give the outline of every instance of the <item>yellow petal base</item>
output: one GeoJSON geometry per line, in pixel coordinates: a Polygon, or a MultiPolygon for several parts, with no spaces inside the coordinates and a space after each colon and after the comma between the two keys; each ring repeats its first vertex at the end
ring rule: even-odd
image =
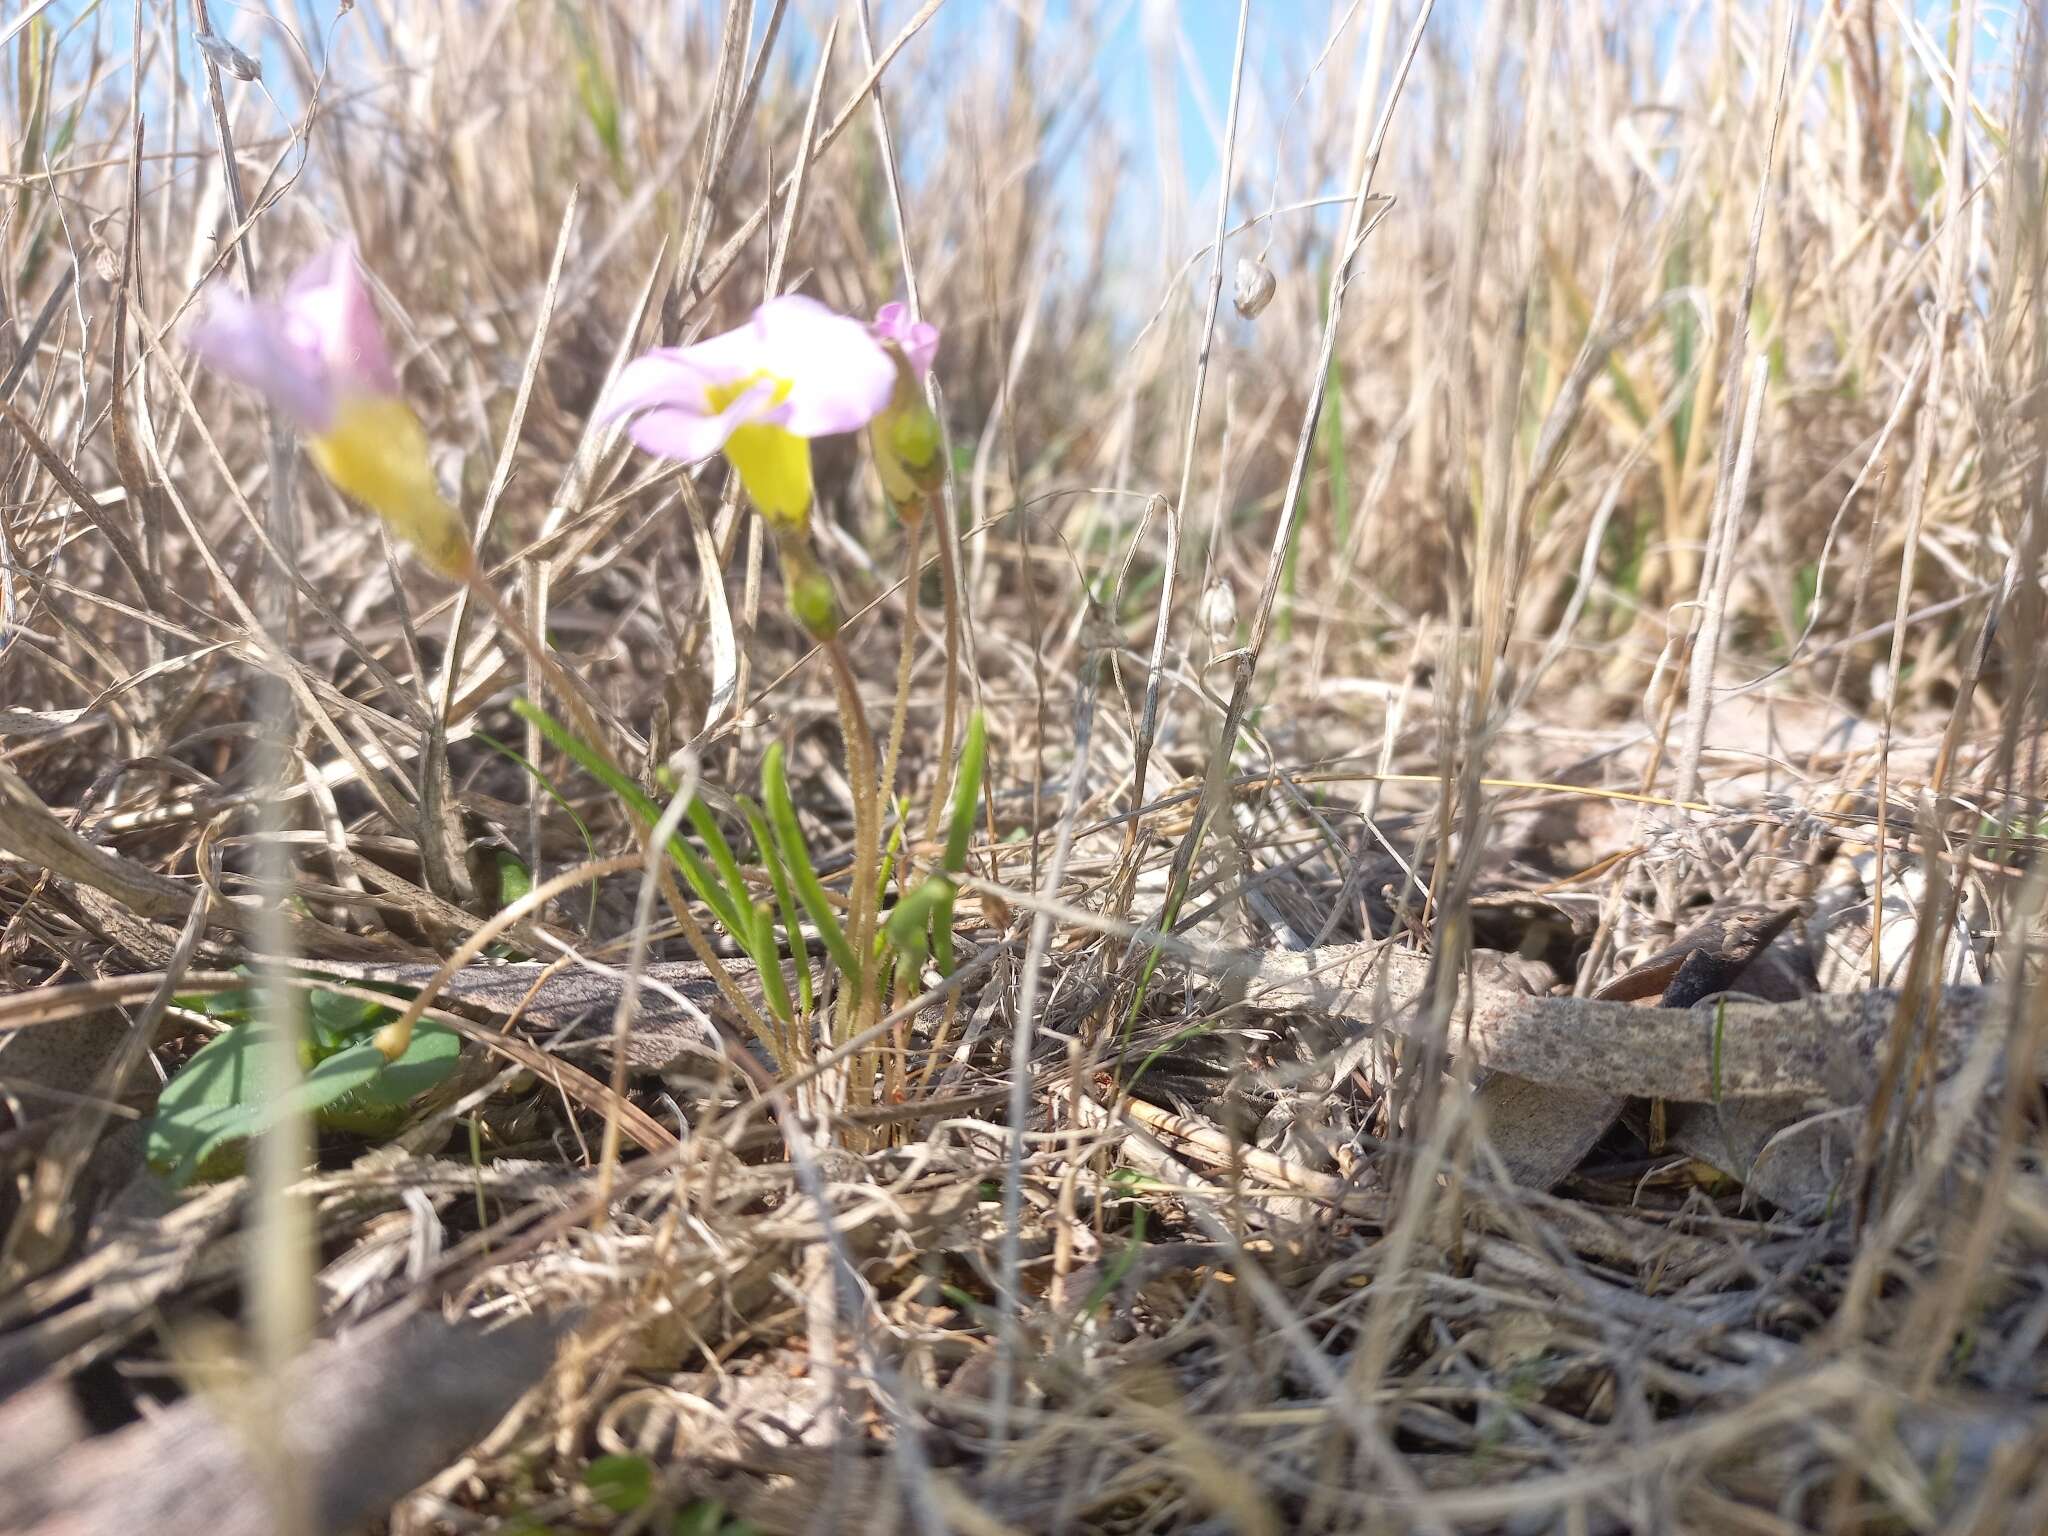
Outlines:
{"type": "Polygon", "coordinates": [[[744,425],[735,429],[725,445],[725,451],[750,498],[769,523],[801,531],[807,525],[813,490],[810,442],[776,426],[744,425]]]}
{"type": "Polygon", "coordinates": [[[340,403],[329,431],[308,439],[309,452],[325,478],[346,496],[378,515],[398,538],[442,574],[460,579],[471,571],[474,559],[468,529],[460,514],[443,499],[428,459],[426,434],[416,415],[402,399],[366,397],[340,403]]]}

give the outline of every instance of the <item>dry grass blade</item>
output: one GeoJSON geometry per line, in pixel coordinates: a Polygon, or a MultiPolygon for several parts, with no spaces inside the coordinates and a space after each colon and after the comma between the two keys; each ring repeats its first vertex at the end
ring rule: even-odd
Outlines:
{"type": "Polygon", "coordinates": [[[1249,0],[1240,0],[1219,182],[1216,232],[1210,248],[1205,315],[1194,368],[1189,418],[1184,434],[1179,489],[1167,510],[1168,541],[1151,653],[1148,661],[1143,702],[1133,750],[1132,806],[1144,804],[1147,772],[1156,729],[1162,671],[1179,570],[1180,536],[1194,475],[1205,396],[1223,285],[1224,249],[1232,193],[1245,54],[1250,24],[1249,0]]]}

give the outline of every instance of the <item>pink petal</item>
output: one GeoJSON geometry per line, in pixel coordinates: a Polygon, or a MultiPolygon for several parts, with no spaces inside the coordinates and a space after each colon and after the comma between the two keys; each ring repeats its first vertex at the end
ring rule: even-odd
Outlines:
{"type": "Polygon", "coordinates": [[[204,311],[187,332],[187,345],[210,368],[260,393],[304,432],[322,432],[332,420],[334,398],[329,371],[318,350],[296,335],[287,313],[279,305],[255,303],[228,288],[216,287],[210,292],[204,311]]]}
{"type": "Polygon", "coordinates": [[[778,426],[803,437],[857,430],[882,409],[893,395],[896,361],[861,325],[800,294],[784,295],[764,303],[743,327],[683,347],[654,349],[629,363],[599,408],[598,420],[630,417],[628,435],[649,452],[694,463],[719,450],[737,426],[750,423],[778,426]],[[711,408],[712,389],[760,377],[762,382],[716,413],[711,408]]]}
{"type": "Polygon", "coordinates": [[[767,360],[767,351],[757,312],[747,323],[730,331],[701,339],[685,347],[667,350],[671,356],[686,362],[712,383],[733,383],[763,371],[774,372],[767,360]]]}
{"type": "Polygon", "coordinates": [[[709,388],[719,381],[695,363],[688,348],[656,348],[629,362],[599,404],[594,418],[602,423],[636,411],[663,408],[709,414],[709,388]]]}
{"type": "Polygon", "coordinates": [[[308,261],[292,278],[283,305],[299,343],[312,347],[329,367],[333,385],[339,394],[395,395],[398,391],[397,379],[370,292],[352,242],[342,240],[308,261]]]}
{"type": "Polygon", "coordinates": [[[651,454],[688,463],[703,461],[719,451],[737,427],[756,422],[775,422],[785,411],[773,404],[773,386],[765,382],[741,394],[722,411],[711,412],[701,377],[685,354],[688,349],[661,349],[630,362],[596,413],[600,422],[630,416],[626,431],[637,445],[651,454]]]}
{"type": "Polygon", "coordinates": [[[636,414],[627,424],[626,433],[642,450],[657,457],[695,464],[713,456],[723,447],[737,424],[728,413],[717,416],[705,416],[667,408],[657,408],[636,414]]]}
{"type": "Polygon", "coordinates": [[[879,340],[896,346],[902,351],[915,377],[921,378],[930,372],[934,363],[940,335],[938,328],[930,323],[911,320],[907,306],[892,301],[879,309],[871,328],[879,340]]]}
{"type": "Polygon", "coordinates": [[[757,368],[793,386],[784,403],[785,417],[781,424],[797,436],[812,437],[858,430],[889,403],[896,380],[896,363],[863,324],[838,314],[814,299],[792,293],[769,300],[757,310],[751,325],[758,347],[757,368]]]}

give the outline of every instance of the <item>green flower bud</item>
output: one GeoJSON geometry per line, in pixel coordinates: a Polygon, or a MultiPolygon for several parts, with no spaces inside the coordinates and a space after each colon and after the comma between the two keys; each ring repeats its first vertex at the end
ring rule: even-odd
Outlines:
{"type": "Polygon", "coordinates": [[[901,516],[909,519],[921,515],[923,503],[944,481],[940,454],[942,440],[938,424],[909,370],[899,366],[899,378],[891,403],[868,424],[869,446],[885,491],[901,516]]]}
{"type": "Polygon", "coordinates": [[[778,530],[776,545],[784,576],[787,601],[792,615],[812,638],[822,643],[836,637],[840,624],[839,606],[832,585],[799,532],[778,530]]]}

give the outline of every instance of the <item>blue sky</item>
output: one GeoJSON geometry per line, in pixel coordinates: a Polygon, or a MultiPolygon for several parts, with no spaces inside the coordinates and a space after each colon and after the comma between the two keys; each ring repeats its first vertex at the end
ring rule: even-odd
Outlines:
{"type": "MultiPolygon", "coordinates": [[[[1299,86],[1315,55],[1347,10],[1351,28],[1370,26],[1378,0],[1252,0],[1246,66],[1253,132],[1240,140],[1239,186],[1271,176],[1271,124],[1262,118],[1267,103],[1262,85],[1290,93],[1299,86]]],[[[1191,194],[1212,209],[1218,160],[1215,136],[1200,104],[1205,99],[1215,128],[1220,128],[1226,108],[1239,7],[1234,0],[1164,0],[1163,7],[1186,40],[1178,59],[1177,92],[1181,154],[1191,194]]],[[[1129,0],[1100,66],[1105,80],[1116,82],[1111,98],[1121,104],[1135,152],[1150,166],[1152,80],[1144,41],[1143,0],[1129,0]]],[[[1991,100],[2003,97],[2023,0],[1981,0],[1976,75],[1991,100]]],[[[1476,0],[1439,0],[1431,20],[1433,44],[1461,54],[1484,7],[1476,0]]],[[[1568,5],[1597,4],[1609,12],[1638,5],[1666,13],[1660,70],[1681,40],[1678,29],[1685,16],[1702,26],[1704,7],[1644,0],[1564,0],[1568,5]]],[[[1907,6],[1936,37],[1945,36],[1952,0],[1907,0],[1907,6]]],[[[1397,50],[1413,15],[1413,4],[1403,1],[1390,42],[1390,52],[1397,50]]],[[[1806,46],[1823,0],[1807,0],[1806,46]]]]}
{"type": "MultiPolygon", "coordinates": [[[[1105,42],[1088,66],[1139,186],[1158,194],[1145,216],[1173,202],[1185,220],[1176,237],[1185,252],[1197,247],[1213,220],[1219,135],[1227,106],[1238,6],[1235,0],[1044,0],[1049,30],[1058,31],[1083,6],[1106,21],[1105,42]],[[1167,185],[1157,142],[1157,61],[1163,35],[1179,172],[1167,185]]],[[[1275,122],[1310,75],[1316,56],[1340,21],[1357,30],[1369,27],[1382,0],[1252,0],[1245,103],[1236,182],[1239,209],[1264,209],[1274,194],[1276,164],[1295,177],[1304,174],[1299,118],[1290,124],[1290,143],[1276,144],[1275,122]]],[[[334,28],[338,0],[211,0],[215,28],[263,61],[267,85],[288,99],[292,72],[283,65],[280,21],[296,32],[334,28]]],[[[952,57],[972,56],[1007,34],[1017,0],[951,0],[912,48],[952,57]]],[[[55,0],[39,14],[65,37],[64,59],[76,64],[99,47],[125,48],[131,8],[125,0],[55,0]]],[[[2003,98],[2021,0],[1985,0],[1978,7],[1985,28],[1978,47],[1980,83],[1991,100],[2003,98]]],[[[793,0],[781,50],[791,61],[811,53],[840,0],[793,0]]],[[[1485,8],[1482,0],[1439,0],[1432,22],[1433,45],[1460,54],[1485,8]]],[[[914,12],[920,0],[872,0],[880,34],[886,38],[914,12]]],[[[1937,37],[1944,33],[1951,0],[1905,0],[1937,37]]],[[[1680,16],[1699,16],[1701,7],[1663,0],[1651,7],[1669,17],[1666,47],[1683,46],[1676,30],[1680,16]]],[[[700,11],[707,26],[716,27],[723,0],[672,0],[700,11]]],[[[1,33],[36,0],[0,0],[1,33]]],[[[372,7],[360,6],[339,25],[344,32],[373,25],[372,7]]],[[[1296,184],[1279,187],[1282,200],[1339,189],[1296,184]]],[[[1402,0],[1391,42],[1397,46],[1412,11],[1412,0],[1402,0]]],[[[1597,4],[1609,11],[1649,0],[1564,0],[1568,4],[1597,4]]],[[[1317,89],[1350,92],[1349,79],[1317,81],[1317,89]]],[[[1805,0],[1810,17],[1818,15],[1825,0],[1805,0]]],[[[765,19],[769,0],[756,0],[757,18],[765,19]]],[[[186,29],[187,66],[197,64],[186,29]]]]}

